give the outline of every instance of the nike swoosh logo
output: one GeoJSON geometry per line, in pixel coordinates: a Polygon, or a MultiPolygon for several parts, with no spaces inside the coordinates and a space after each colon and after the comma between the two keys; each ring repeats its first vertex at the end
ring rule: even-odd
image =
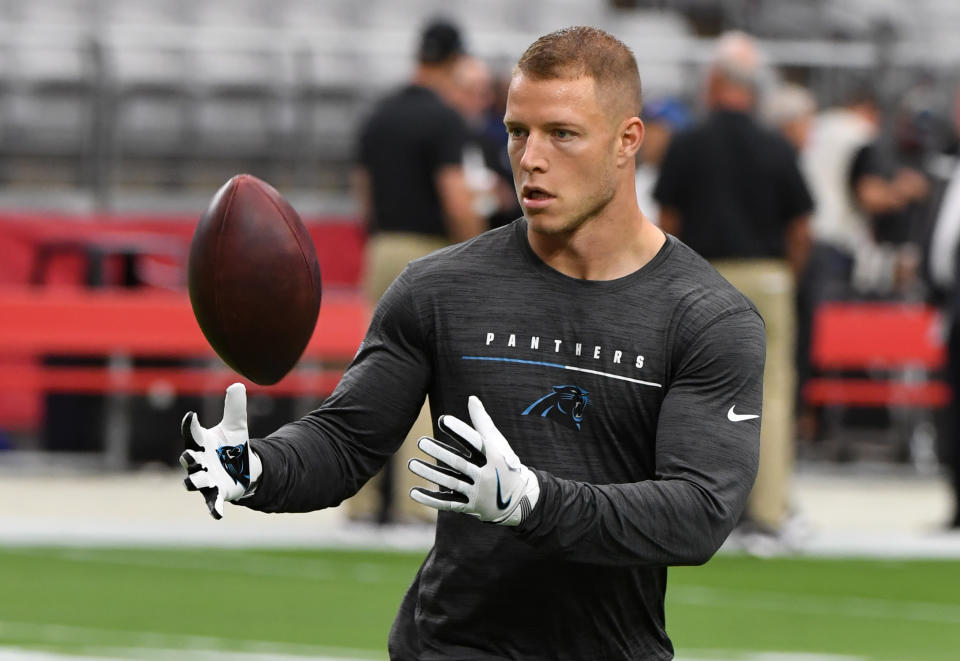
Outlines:
{"type": "Polygon", "coordinates": [[[500,477],[498,469],[495,469],[496,474],[497,478],[497,483],[496,504],[498,508],[502,510],[507,508],[510,504],[512,500],[512,495],[505,503],[502,498],[500,477]]]}
{"type": "Polygon", "coordinates": [[[753,419],[759,418],[759,415],[755,414],[738,414],[734,412],[735,405],[732,405],[727,414],[727,419],[733,422],[738,422],[753,419]]]}

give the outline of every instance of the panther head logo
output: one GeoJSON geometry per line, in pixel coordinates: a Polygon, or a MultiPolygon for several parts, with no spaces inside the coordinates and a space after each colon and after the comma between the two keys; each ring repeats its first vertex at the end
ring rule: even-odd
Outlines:
{"type": "Polygon", "coordinates": [[[223,446],[216,449],[218,457],[226,472],[239,484],[247,488],[250,486],[250,477],[248,465],[248,453],[246,444],[240,444],[233,446],[223,446]]]}
{"type": "Polygon", "coordinates": [[[541,417],[548,417],[564,425],[575,429],[579,431],[583,420],[585,411],[590,403],[588,392],[577,386],[570,385],[553,386],[553,391],[530,405],[522,414],[527,415],[535,414],[541,417]]]}

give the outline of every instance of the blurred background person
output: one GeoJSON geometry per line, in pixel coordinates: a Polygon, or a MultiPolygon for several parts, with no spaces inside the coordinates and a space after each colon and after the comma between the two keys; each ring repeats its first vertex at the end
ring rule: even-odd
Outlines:
{"type": "Polygon", "coordinates": [[[812,226],[814,248],[809,273],[817,301],[867,295],[889,295],[911,282],[916,265],[916,250],[911,247],[901,249],[892,242],[878,240],[877,224],[904,223],[901,215],[927,195],[929,187],[922,174],[911,168],[899,168],[881,145],[879,132],[881,116],[874,93],[866,85],[856,85],[848,92],[842,105],[825,111],[816,119],[804,157],[804,168],[816,205],[812,226]]]}
{"type": "Polygon", "coordinates": [[[919,247],[928,232],[937,201],[933,188],[933,181],[938,172],[938,155],[942,150],[945,142],[944,125],[950,120],[938,118],[939,104],[925,75],[919,75],[920,80],[905,91],[890,112],[888,135],[873,145],[881,163],[885,163],[888,176],[898,188],[902,201],[900,207],[887,214],[881,214],[874,218],[875,235],[878,242],[891,244],[903,248],[904,256],[901,267],[908,278],[899,278],[901,293],[911,295],[910,288],[921,283],[916,278],[919,247]]]}
{"type": "Polygon", "coordinates": [[[646,217],[656,224],[659,220],[659,205],[653,197],[653,190],[659,173],[659,169],[671,139],[675,133],[688,127],[693,119],[688,106],[678,99],[669,97],[644,102],[642,113],[645,130],[642,146],[638,155],[635,179],[639,207],[646,217]]]}
{"type": "MultiPolygon", "coordinates": [[[[824,110],[815,120],[801,160],[815,203],[812,226],[813,244],[809,266],[805,271],[800,285],[802,305],[801,329],[809,329],[818,307],[824,302],[871,298],[891,300],[912,296],[918,281],[919,250],[917,243],[909,238],[916,232],[911,227],[928,195],[929,185],[924,174],[913,168],[899,165],[895,150],[889,145],[896,137],[882,133],[882,115],[878,100],[871,86],[853,80],[843,93],[843,104],[824,110]]],[[[819,413],[801,403],[797,431],[805,440],[818,438],[820,424],[819,413]]],[[[798,354],[800,386],[814,375],[808,347],[798,354]]],[[[809,336],[801,330],[801,345],[809,342],[809,336]]]]}
{"type": "MultiPolygon", "coordinates": [[[[422,31],[417,56],[417,64],[410,83],[381,100],[359,130],[358,165],[354,178],[356,194],[369,229],[364,290],[371,303],[376,303],[399,273],[411,261],[450,244],[466,240],[486,228],[478,211],[464,165],[464,154],[470,140],[466,121],[448,100],[462,96],[455,78],[466,49],[459,29],[454,24],[440,19],[430,22],[422,31]]],[[[429,407],[426,403],[403,448],[389,461],[383,471],[348,502],[351,518],[385,523],[413,519],[431,520],[435,514],[405,497],[415,481],[403,467],[416,450],[416,439],[431,432],[429,407]]]]}
{"type": "MultiPolygon", "coordinates": [[[[811,131],[817,112],[817,99],[808,89],[795,83],[779,84],[768,96],[763,104],[762,116],[767,123],[781,134],[794,149],[796,158],[800,162],[808,145],[811,131]]],[[[808,284],[811,280],[809,273],[811,265],[809,257],[796,279],[795,303],[796,317],[795,352],[796,382],[794,409],[795,413],[795,435],[800,439],[811,439],[815,432],[814,419],[805,406],[802,395],[804,386],[810,376],[810,356],[815,296],[808,284]]]]}
{"type": "Polygon", "coordinates": [[[794,148],[798,156],[804,151],[808,142],[811,127],[817,113],[817,99],[806,87],[793,83],[786,83],[780,85],[769,94],[763,105],[763,118],[774,128],[779,131],[794,148]]]}
{"type": "Polygon", "coordinates": [[[864,245],[872,242],[868,216],[862,199],[858,199],[858,192],[870,193],[870,185],[859,187],[859,178],[853,175],[853,165],[857,155],[875,140],[879,129],[880,116],[875,97],[867,88],[858,87],[848,92],[842,105],[827,109],[816,119],[804,157],[804,167],[816,204],[816,209],[811,226],[814,242],[811,260],[810,276],[816,278],[817,300],[846,298],[850,294],[856,252],[864,245]]]}
{"type": "Polygon", "coordinates": [[[673,138],[662,165],[654,196],[661,205],[661,228],[675,235],[712,262],[721,273],[756,305],[766,324],[767,344],[759,473],[739,532],[759,537],[761,544],[783,541],[786,526],[792,509],[790,494],[794,464],[793,410],[795,381],[793,363],[795,326],[794,279],[804,266],[808,248],[808,218],[813,204],[798,166],[794,149],[778,134],[761,126],[755,117],[765,72],[763,58],[753,39],[744,33],[727,33],[719,39],[706,76],[704,94],[709,114],[702,122],[673,138]]]}
{"type": "Polygon", "coordinates": [[[507,135],[503,126],[503,104],[497,93],[501,82],[495,78],[489,65],[479,57],[466,55],[458,59],[454,72],[454,79],[449,100],[462,114],[467,124],[468,138],[464,156],[464,167],[467,183],[474,195],[474,210],[485,219],[489,227],[499,227],[515,220],[522,214],[517,198],[507,152],[507,135]]]}

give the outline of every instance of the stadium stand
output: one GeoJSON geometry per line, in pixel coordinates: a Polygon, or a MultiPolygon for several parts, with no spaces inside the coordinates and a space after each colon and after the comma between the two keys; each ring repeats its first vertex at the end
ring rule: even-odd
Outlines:
{"type": "MultiPolygon", "coordinates": [[[[25,286],[40,254],[48,254],[47,283],[92,284],[88,249],[77,252],[77,235],[102,230],[101,249],[125,232],[172,234],[181,243],[214,189],[235,172],[250,171],[274,183],[313,224],[327,232],[316,246],[342,246],[321,256],[325,281],[351,289],[359,276],[362,237],[347,186],[355,128],[376,97],[406,79],[417,31],[427,19],[441,13],[462,24],[471,50],[505,70],[536,35],[577,22],[607,28],[631,46],[639,59],[647,98],[670,95],[693,98],[700,65],[706,60],[717,30],[736,26],[760,35],[772,64],[806,80],[819,98],[831,99],[843,71],[874,72],[882,56],[904,75],[922,69],[948,81],[960,58],[960,42],[952,35],[960,17],[960,6],[953,0],[921,0],[907,4],[892,0],[730,1],[684,0],[409,0],[52,0],[0,0],[0,210],[0,286],[25,286]],[[67,210],[71,214],[16,214],[19,208],[67,210]],[[60,243],[39,241],[60,233],[60,243]],[[353,265],[337,276],[344,259],[353,265]]],[[[136,260],[140,281],[156,288],[182,287],[176,266],[154,256],[136,260]]],[[[0,402],[0,426],[39,415],[22,398],[11,404],[0,402]]]]}
{"type": "MultiPolygon", "coordinates": [[[[682,13],[704,11],[698,2],[633,3],[641,8],[618,9],[606,0],[535,0],[527,3],[420,0],[406,4],[375,0],[279,0],[271,2],[100,0],[7,0],[0,5],[3,141],[1,172],[8,183],[36,183],[43,178],[99,192],[98,204],[110,203],[104,190],[127,186],[207,186],[230,170],[255,169],[280,184],[317,185],[345,191],[344,164],[349,158],[353,128],[373,98],[405,78],[416,29],[429,15],[444,14],[466,26],[472,50],[494,62],[510,62],[535,35],[573,23],[592,23],[611,30],[633,47],[642,63],[648,94],[690,93],[690,65],[703,61],[711,40],[694,34],[696,23],[682,13]]],[[[798,8],[798,3],[766,2],[747,13],[750,26],[769,39],[773,62],[813,67],[870,65],[874,52],[870,27],[878,18],[893,17],[909,37],[918,25],[937,26],[939,16],[957,18],[951,2],[924,0],[905,20],[891,3],[858,2],[875,10],[854,11],[841,2],[820,0],[818,13],[798,8]],[[853,36],[845,42],[817,42],[837,29],[853,36]]],[[[945,51],[911,51],[908,38],[897,47],[917,60],[942,61],[945,51]]],[[[744,13],[741,3],[721,3],[728,24],[744,13]]]]}
{"type": "Polygon", "coordinates": [[[58,170],[62,181],[75,186],[88,186],[94,182],[88,178],[93,174],[98,145],[97,120],[101,106],[100,73],[97,69],[100,51],[96,42],[76,31],[33,25],[9,28],[5,42],[4,126],[2,148],[8,160],[19,158],[29,167],[25,178],[35,180],[53,177],[58,170]]]}
{"type": "Polygon", "coordinates": [[[140,183],[160,184],[182,182],[183,174],[179,166],[188,150],[190,134],[190,89],[184,84],[190,67],[186,52],[160,38],[151,30],[131,26],[126,29],[112,30],[105,38],[106,74],[110,82],[108,94],[111,131],[108,136],[108,147],[110,186],[136,185],[137,164],[156,163],[157,167],[142,173],[140,183]]]}
{"type": "Polygon", "coordinates": [[[109,190],[130,186],[207,186],[230,170],[256,169],[279,184],[347,189],[342,167],[349,160],[352,131],[373,97],[405,78],[416,29],[431,15],[444,14],[466,26],[472,50],[494,62],[510,62],[535,35],[572,23],[591,23],[611,30],[633,47],[643,65],[646,90],[651,94],[691,93],[691,65],[702,61],[712,40],[696,34],[706,26],[744,26],[767,40],[772,59],[777,65],[806,67],[828,78],[827,68],[871,66],[876,56],[877,25],[892,24],[898,63],[944,67],[960,55],[950,28],[960,17],[954,1],[922,0],[909,6],[884,0],[749,3],[666,0],[613,3],[609,0],[533,0],[521,4],[504,0],[418,0],[400,3],[383,0],[278,0],[270,2],[103,0],[6,0],[0,3],[0,125],[5,139],[0,147],[0,182],[65,184],[97,192],[100,206],[110,203],[109,190]]]}
{"type": "MultiPolygon", "coordinates": [[[[13,184],[66,185],[93,192],[98,206],[109,206],[112,191],[131,186],[166,188],[208,187],[237,170],[255,170],[275,183],[346,190],[343,166],[348,162],[354,127],[375,97],[406,78],[414,37],[421,22],[436,14],[445,14],[467,26],[473,50],[496,61],[510,61],[529,42],[531,35],[576,22],[623,25],[641,50],[664,52],[664,42],[682,43],[688,31],[680,16],[653,10],[632,14],[628,20],[613,13],[606,1],[545,0],[531,3],[418,0],[412,3],[352,0],[245,2],[171,0],[163,3],[118,0],[8,1],[0,3],[0,49],[3,53],[0,118],[5,139],[0,147],[0,180],[13,184]]],[[[650,74],[666,83],[678,76],[650,74]]]]}

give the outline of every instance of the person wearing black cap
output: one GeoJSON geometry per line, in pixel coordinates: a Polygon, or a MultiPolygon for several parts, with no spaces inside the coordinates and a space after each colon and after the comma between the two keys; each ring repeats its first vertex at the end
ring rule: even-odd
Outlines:
{"type": "MultiPolygon", "coordinates": [[[[474,210],[473,197],[463,170],[464,148],[469,138],[466,123],[460,114],[445,100],[454,86],[455,66],[466,50],[458,27],[444,20],[434,20],[423,28],[417,51],[417,65],[410,81],[381,100],[363,124],[359,133],[354,187],[370,234],[367,248],[365,294],[374,305],[407,263],[445,246],[468,239],[487,228],[474,210]]],[[[411,485],[399,484],[389,462],[379,478],[371,481],[347,506],[351,517],[383,523],[413,519],[431,518],[433,513],[404,497],[411,485]],[[393,511],[401,506],[405,511],[393,511]]],[[[430,431],[430,414],[426,405],[405,446],[415,453],[415,440],[430,431]]],[[[404,465],[409,457],[397,454],[398,465],[404,465]]]]}

